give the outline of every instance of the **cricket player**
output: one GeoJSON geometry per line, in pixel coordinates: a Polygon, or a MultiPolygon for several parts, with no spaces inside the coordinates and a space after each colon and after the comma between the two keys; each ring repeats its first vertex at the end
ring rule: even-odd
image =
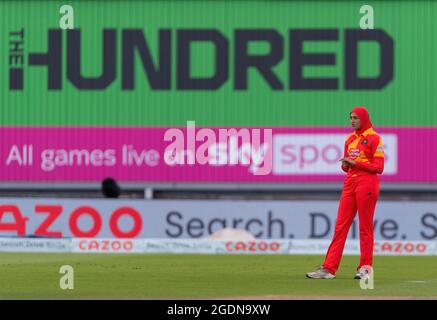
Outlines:
{"type": "Polygon", "coordinates": [[[360,237],[360,260],[355,279],[363,279],[369,276],[373,260],[374,235],[373,224],[374,212],[380,189],[380,183],[378,174],[382,174],[384,167],[384,160],[383,143],[380,136],[374,130],[368,112],[364,107],[356,107],[350,113],[350,121],[354,132],[347,137],[344,149],[344,157],[339,160],[342,164],[340,168],[347,173],[344,182],[344,186],[341,194],[333,239],[328,249],[324,263],[316,271],[305,274],[308,278],[321,279],[334,279],[339,267],[345,243],[349,229],[358,209],[360,237]]]}

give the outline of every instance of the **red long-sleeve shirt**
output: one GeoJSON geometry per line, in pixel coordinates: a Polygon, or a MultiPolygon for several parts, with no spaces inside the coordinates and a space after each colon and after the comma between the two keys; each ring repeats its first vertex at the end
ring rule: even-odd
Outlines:
{"type": "Polygon", "coordinates": [[[381,137],[371,128],[369,128],[359,136],[355,132],[348,136],[345,143],[344,153],[344,157],[348,157],[355,160],[356,164],[351,167],[342,165],[342,170],[346,172],[348,176],[357,176],[369,174],[382,174],[384,167],[384,153],[383,148],[384,146],[381,137]]]}

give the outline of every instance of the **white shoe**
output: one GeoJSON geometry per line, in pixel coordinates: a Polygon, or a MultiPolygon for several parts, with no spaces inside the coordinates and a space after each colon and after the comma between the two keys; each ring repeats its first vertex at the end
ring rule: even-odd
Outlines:
{"type": "Polygon", "coordinates": [[[371,272],[372,268],[369,266],[362,266],[358,271],[355,276],[354,279],[358,279],[361,280],[361,279],[365,280],[369,279],[371,272]]]}
{"type": "Polygon", "coordinates": [[[322,267],[321,267],[316,270],[316,271],[308,273],[306,275],[307,278],[318,279],[334,279],[335,277],[335,275],[331,273],[322,267]]]}

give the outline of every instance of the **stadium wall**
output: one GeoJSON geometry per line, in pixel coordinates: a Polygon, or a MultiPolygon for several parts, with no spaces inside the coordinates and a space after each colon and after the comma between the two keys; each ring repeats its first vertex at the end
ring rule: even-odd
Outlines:
{"type": "MultiPolygon", "coordinates": [[[[13,237],[85,238],[178,239],[205,239],[220,230],[228,228],[245,230],[258,239],[330,240],[333,234],[338,205],[338,201],[259,201],[193,200],[152,200],[114,199],[110,200],[86,199],[60,199],[38,198],[34,199],[12,198],[0,198],[0,236],[13,237]]],[[[379,201],[376,207],[374,221],[375,239],[383,241],[391,240],[400,241],[437,241],[437,209],[434,201],[379,201]]],[[[349,233],[348,239],[355,240],[360,238],[357,217],[349,233]]]]}

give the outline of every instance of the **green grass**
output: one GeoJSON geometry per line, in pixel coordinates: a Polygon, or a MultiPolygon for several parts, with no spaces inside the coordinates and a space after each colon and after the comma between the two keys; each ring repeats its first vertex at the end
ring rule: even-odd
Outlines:
{"type": "Polygon", "coordinates": [[[314,280],[304,278],[306,273],[322,262],[323,256],[287,255],[184,255],[152,254],[133,255],[87,254],[60,254],[0,253],[0,299],[195,299],[229,297],[275,295],[300,296],[325,296],[329,297],[342,296],[358,297],[385,296],[437,297],[437,257],[375,257],[374,269],[375,273],[374,290],[360,290],[359,281],[353,279],[358,258],[354,256],[345,256],[335,280],[314,280]],[[74,290],[60,290],[59,281],[62,276],[58,271],[62,265],[71,265],[74,269],[74,290]]]}

